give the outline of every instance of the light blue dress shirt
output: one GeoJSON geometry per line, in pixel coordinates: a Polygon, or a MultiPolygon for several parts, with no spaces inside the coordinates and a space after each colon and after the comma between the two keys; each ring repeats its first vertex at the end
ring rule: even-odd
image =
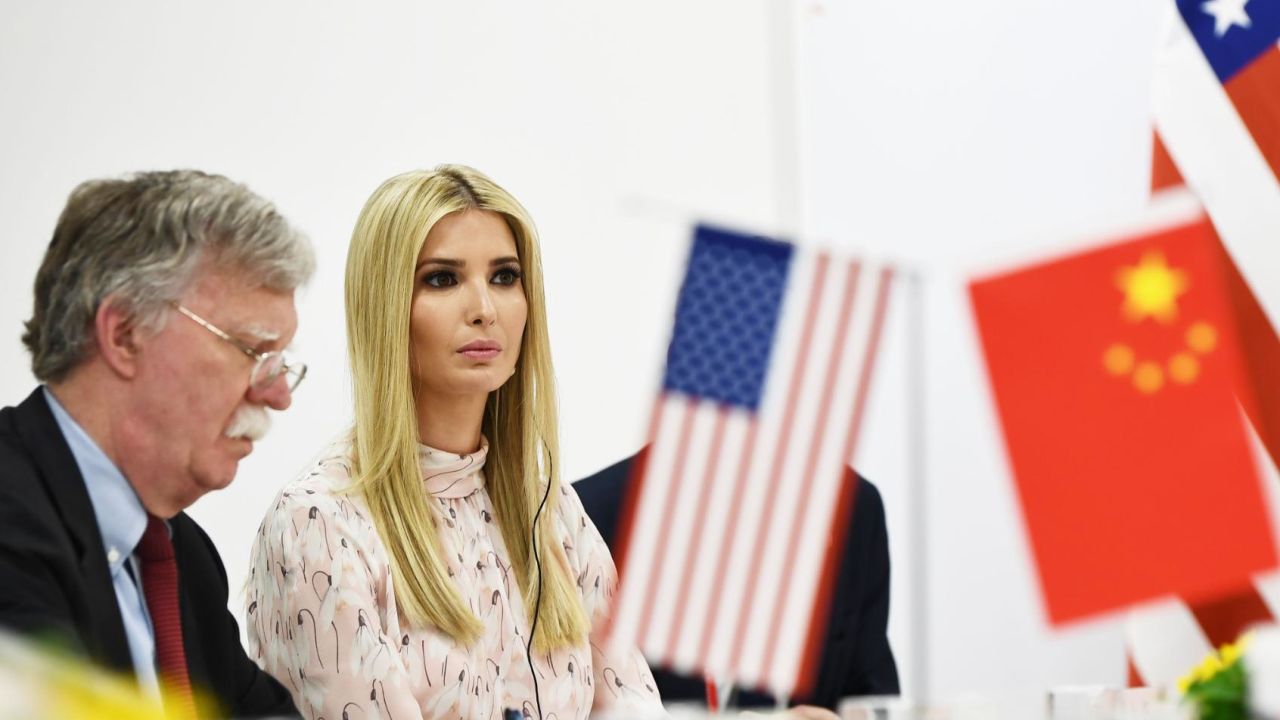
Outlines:
{"type": "Polygon", "coordinates": [[[147,513],[129,482],[96,443],[68,413],[46,386],[44,396],[83,476],[99,528],[139,687],[154,698],[160,698],[155,663],[154,632],[143,595],[140,591],[140,569],[133,554],[147,526],[147,513]]]}

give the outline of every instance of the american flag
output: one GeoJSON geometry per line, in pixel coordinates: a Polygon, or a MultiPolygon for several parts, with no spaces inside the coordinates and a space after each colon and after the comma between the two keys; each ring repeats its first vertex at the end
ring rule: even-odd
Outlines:
{"type": "MultiPolygon", "coordinates": [[[[1274,621],[1277,609],[1269,599],[1268,586],[1277,586],[1275,574],[1242,581],[1237,590],[1193,603],[1174,597],[1143,605],[1129,613],[1125,628],[1128,657],[1128,681],[1131,686],[1171,686],[1215,648],[1234,640],[1252,624],[1274,621]]],[[[1277,463],[1280,445],[1267,416],[1280,410],[1280,385],[1270,378],[1280,355],[1280,341],[1243,277],[1224,249],[1228,261],[1227,284],[1236,309],[1236,319],[1248,365],[1259,366],[1263,373],[1247,372],[1244,380],[1249,384],[1240,394],[1252,398],[1244,407],[1258,439],[1277,463]]],[[[1158,136],[1155,141],[1152,186],[1157,193],[1178,192],[1183,186],[1183,179],[1158,136]]]]}
{"type": "MultiPolygon", "coordinates": [[[[1257,399],[1245,408],[1259,440],[1276,464],[1280,462],[1280,387],[1273,373],[1280,354],[1274,323],[1280,312],[1280,279],[1276,238],[1280,236],[1280,5],[1269,0],[1178,0],[1176,22],[1158,58],[1154,94],[1157,134],[1153,165],[1152,190],[1163,191],[1189,183],[1207,207],[1233,266],[1229,279],[1252,384],[1247,393],[1257,399]]],[[[1273,575],[1242,582],[1240,589],[1211,600],[1189,603],[1174,597],[1134,610],[1126,622],[1130,684],[1170,685],[1215,647],[1231,641],[1251,624],[1275,620],[1277,579],[1273,575]]]]}
{"type": "MultiPolygon", "coordinates": [[[[1277,616],[1276,609],[1268,599],[1268,586],[1275,586],[1277,578],[1273,574],[1242,582],[1236,590],[1217,597],[1191,603],[1173,597],[1141,606],[1130,613],[1125,626],[1130,686],[1171,686],[1213,649],[1234,640],[1252,624],[1273,621],[1277,616]]],[[[1227,283],[1237,309],[1237,322],[1248,364],[1275,368],[1280,345],[1270,323],[1238,269],[1224,250],[1228,260],[1227,283]]],[[[1278,445],[1274,433],[1269,431],[1266,415],[1280,410],[1277,383],[1266,380],[1272,371],[1266,369],[1263,374],[1247,373],[1244,393],[1255,398],[1245,410],[1258,438],[1276,462],[1278,445]]],[[[1157,193],[1177,192],[1185,182],[1158,135],[1155,140],[1152,186],[1157,193]]]]}
{"type": "Polygon", "coordinates": [[[1204,204],[1227,248],[1272,319],[1280,318],[1280,224],[1280,46],[1280,4],[1273,0],[1179,0],[1168,38],[1158,52],[1153,89],[1154,118],[1157,129],[1177,167],[1204,204]]]}
{"type": "Polygon", "coordinates": [[[662,387],[651,414],[647,460],[636,471],[622,525],[621,591],[611,631],[613,641],[638,645],[652,663],[786,695],[809,684],[834,572],[833,531],[842,537],[853,488],[843,474],[854,453],[887,303],[892,270],[773,240],[702,226],[696,229],[677,309],[662,387]]]}

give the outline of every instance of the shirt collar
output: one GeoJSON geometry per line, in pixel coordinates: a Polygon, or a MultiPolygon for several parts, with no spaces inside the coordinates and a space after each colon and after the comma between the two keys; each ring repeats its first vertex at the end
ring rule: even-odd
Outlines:
{"type": "Polygon", "coordinates": [[[426,489],[429,495],[439,498],[459,498],[466,497],[484,486],[485,478],[482,472],[489,447],[487,439],[481,436],[479,450],[468,454],[456,454],[435,449],[420,443],[418,447],[419,463],[426,489]]]}
{"type": "Polygon", "coordinates": [[[115,576],[135,549],[147,526],[147,514],[131,484],[83,428],[73,419],[48,388],[44,387],[44,396],[82,474],[100,532],[111,574],[115,576]]]}

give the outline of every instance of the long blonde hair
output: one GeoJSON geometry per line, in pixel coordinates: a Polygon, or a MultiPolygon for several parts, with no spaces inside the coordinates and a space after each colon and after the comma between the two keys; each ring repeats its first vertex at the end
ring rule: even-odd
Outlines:
{"type": "Polygon", "coordinates": [[[448,564],[426,499],[418,457],[418,430],[410,365],[410,310],[416,259],[429,232],[445,215],[472,209],[491,210],[507,220],[516,242],[528,314],[515,374],[487,398],[481,430],[490,443],[485,477],[497,520],[532,623],[538,584],[531,544],[535,514],[546,492],[547,503],[539,518],[536,536],[542,569],[542,594],[534,643],[540,649],[563,647],[585,640],[588,624],[573,574],[555,531],[556,504],[559,496],[557,414],[538,239],[530,215],[511,195],[477,170],[457,165],[442,165],[431,171],[408,172],[386,180],[366,202],[353,232],[346,268],[345,293],[348,346],[353,378],[355,416],[353,435],[355,491],[363,494],[390,559],[400,612],[416,625],[431,624],[464,645],[478,640],[484,628],[449,577],[448,564]]]}

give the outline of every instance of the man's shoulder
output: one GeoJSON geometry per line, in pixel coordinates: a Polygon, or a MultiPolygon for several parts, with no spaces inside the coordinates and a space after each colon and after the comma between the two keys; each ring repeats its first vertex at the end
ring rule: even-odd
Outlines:
{"type": "MultiPolygon", "coordinates": [[[[577,493],[587,514],[597,526],[606,540],[612,545],[614,538],[612,537],[634,464],[644,460],[647,446],[636,453],[573,483],[573,488],[577,493]]],[[[849,543],[856,543],[863,537],[883,532],[885,510],[880,492],[874,484],[852,468],[846,466],[846,478],[856,484],[850,530],[848,537],[849,543]]]]}
{"type": "Polygon", "coordinates": [[[855,478],[857,485],[855,493],[855,514],[865,516],[875,516],[883,518],[885,510],[882,496],[876,485],[854,470],[848,470],[855,478]]]}
{"type": "Polygon", "coordinates": [[[181,569],[184,584],[212,592],[221,592],[225,599],[229,583],[223,562],[215,544],[205,530],[192,518],[183,511],[169,520],[177,563],[181,569]],[[211,581],[217,584],[211,586],[211,581]]]}
{"type": "Polygon", "coordinates": [[[577,492],[584,504],[599,499],[607,500],[619,498],[622,494],[626,482],[629,477],[631,466],[636,457],[643,453],[643,450],[635,455],[627,457],[617,462],[573,483],[573,487],[577,492]]]}
{"type": "Polygon", "coordinates": [[[608,545],[612,548],[615,540],[614,536],[617,519],[630,475],[633,461],[645,451],[641,450],[637,455],[630,456],[573,483],[573,489],[577,494],[586,513],[597,528],[608,545]]]}
{"type": "Polygon", "coordinates": [[[172,517],[169,521],[178,562],[184,566],[193,561],[197,561],[203,565],[208,565],[210,570],[214,570],[225,578],[225,572],[220,554],[213,540],[200,524],[184,511],[172,517]]]}
{"type": "Polygon", "coordinates": [[[195,541],[201,549],[206,549],[217,555],[216,548],[205,530],[191,517],[185,512],[180,512],[169,520],[170,527],[175,541],[184,540],[195,541]]]}
{"type": "MultiPolygon", "coordinates": [[[[33,393],[22,405],[0,408],[0,499],[0,513],[10,515],[16,512],[24,514],[36,509],[53,511],[50,492],[37,455],[58,451],[58,444],[66,445],[55,425],[48,427],[39,422],[33,422],[32,416],[37,410],[30,405],[34,399],[43,404],[43,398],[35,398],[33,393]],[[32,443],[43,443],[44,447],[36,447],[32,443]]],[[[53,423],[51,414],[47,419],[49,423],[53,423]]],[[[48,413],[46,405],[43,412],[48,413]]]]}
{"type": "Polygon", "coordinates": [[[24,456],[29,464],[33,464],[37,454],[41,452],[69,450],[61,430],[45,397],[43,387],[36,387],[21,403],[0,408],[0,452],[24,456]]]}
{"type": "Polygon", "coordinates": [[[29,432],[20,430],[20,426],[26,422],[25,416],[30,411],[24,410],[23,406],[6,406],[0,409],[0,459],[5,463],[0,468],[6,469],[11,465],[16,465],[23,468],[34,467],[34,462],[28,440],[29,432]]]}
{"type": "MultiPolygon", "coordinates": [[[[636,453],[598,471],[573,483],[574,488],[591,511],[590,502],[598,500],[609,502],[615,502],[621,498],[635,462],[642,461],[647,450],[647,446],[636,453]]],[[[852,478],[857,484],[856,497],[868,505],[868,510],[877,510],[883,514],[883,504],[879,491],[873,483],[852,468],[846,466],[846,477],[852,478]]]]}
{"type": "Polygon", "coordinates": [[[14,407],[5,407],[0,410],[0,491],[12,487],[14,483],[35,482],[37,473],[35,460],[26,441],[17,431],[14,407]]]}

